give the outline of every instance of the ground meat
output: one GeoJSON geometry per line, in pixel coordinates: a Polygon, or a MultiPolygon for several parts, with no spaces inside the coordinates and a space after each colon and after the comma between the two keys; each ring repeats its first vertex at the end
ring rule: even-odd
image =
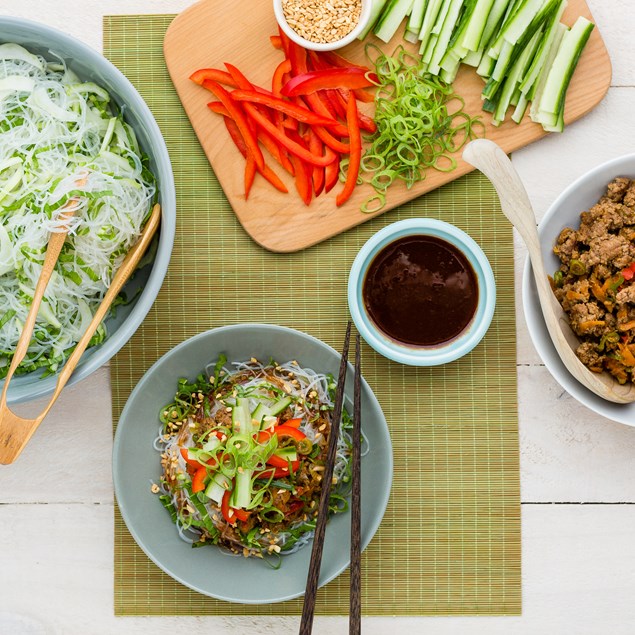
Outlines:
{"type": "Polygon", "coordinates": [[[569,318],[572,328],[582,341],[576,353],[587,367],[597,372],[608,369],[621,383],[635,379],[635,280],[624,271],[635,262],[635,180],[619,177],[608,184],[605,195],[588,210],[581,213],[579,229],[564,228],[558,238],[553,250],[562,263],[554,278],[554,293],[569,318]]]}
{"type": "Polygon", "coordinates": [[[594,345],[589,342],[584,342],[577,348],[576,353],[583,364],[596,372],[601,372],[603,369],[603,356],[598,353],[594,345]]]}
{"type": "Polygon", "coordinates": [[[618,177],[608,184],[607,189],[606,197],[613,201],[619,201],[623,200],[625,194],[631,184],[630,179],[622,177],[618,177]]]}
{"type": "Polygon", "coordinates": [[[630,285],[617,292],[616,297],[616,301],[619,306],[626,303],[635,303],[635,285],[630,285]]]}

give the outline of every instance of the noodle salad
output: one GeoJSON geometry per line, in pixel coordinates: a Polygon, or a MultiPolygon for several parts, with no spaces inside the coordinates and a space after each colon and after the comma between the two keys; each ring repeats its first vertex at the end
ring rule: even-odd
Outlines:
{"type": "MultiPolygon", "coordinates": [[[[332,376],[301,367],[295,362],[262,364],[255,359],[226,368],[226,357],[222,357],[193,382],[181,379],[173,402],[165,406],[160,412],[161,428],[154,447],[161,453],[162,478],[159,485],[153,484],[152,489],[169,512],[181,538],[196,547],[212,544],[221,546],[229,553],[260,557],[291,553],[309,541],[315,527],[329,437],[336,384],[332,376]]],[[[337,456],[330,498],[330,513],[346,511],[350,479],[351,419],[344,408],[338,443],[337,456]]]]}
{"type": "MultiPolygon", "coordinates": [[[[111,97],[103,88],[91,82],[83,82],[62,62],[49,62],[16,44],[0,44],[0,308],[0,377],[4,377],[27,315],[42,267],[50,232],[58,230],[62,222],[69,227],[69,233],[44,296],[29,349],[17,372],[26,373],[44,367],[44,375],[55,373],[83,334],[128,250],[136,241],[149,215],[156,192],[155,179],[148,170],[133,130],[115,110],[111,97]]],[[[107,335],[101,324],[90,345],[101,343],[107,335]]]]}

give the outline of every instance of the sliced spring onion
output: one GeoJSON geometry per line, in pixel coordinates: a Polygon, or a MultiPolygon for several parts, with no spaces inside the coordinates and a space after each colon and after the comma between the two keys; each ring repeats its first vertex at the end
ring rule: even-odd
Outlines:
{"type": "Polygon", "coordinates": [[[375,102],[375,119],[377,130],[362,160],[361,178],[373,186],[378,194],[367,201],[362,211],[368,213],[380,210],[385,200],[384,193],[389,186],[396,181],[403,181],[408,189],[424,178],[429,168],[445,171],[452,169],[457,165],[451,154],[455,153],[467,142],[475,136],[475,124],[479,123],[477,118],[473,118],[464,111],[464,102],[454,94],[452,88],[439,79],[425,72],[424,64],[399,46],[392,55],[387,55],[373,44],[366,46],[367,55],[374,65],[378,80],[375,102]]]}

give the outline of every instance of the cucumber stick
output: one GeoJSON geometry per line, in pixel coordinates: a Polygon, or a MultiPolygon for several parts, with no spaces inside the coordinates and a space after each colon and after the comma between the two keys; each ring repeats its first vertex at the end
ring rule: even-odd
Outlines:
{"type": "Polygon", "coordinates": [[[439,33],[429,64],[428,71],[436,76],[440,70],[440,63],[447,50],[454,29],[457,23],[462,5],[464,0],[449,0],[449,6],[447,14],[442,27],[439,33]]]}
{"type": "Polygon", "coordinates": [[[420,31],[423,23],[427,0],[414,0],[411,11],[406,30],[405,39],[413,43],[418,40],[420,31]]]}
{"type": "Polygon", "coordinates": [[[469,51],[477,51],[483,38],[488,17],[494,4],[494,0],[477,0],[476,4],[473,10],[470,18],[465,29],[461,43],[462,46],[469,51]]]}
{"type": "Polygon", "coordinates": [[[547,25],[545,35],[541,42],[534,58],[520,86],[521,91],[531,100],[533,96],[529,93],[535,86],[539,75],[544,65],[548,54],[557,32],[560,19],[567,5],[567,0],[561,0],[559,5],[547,25]]]}
{"type": "Polygon", "coordinates": [[[404,19],[412,9],[413,4],[413,0],[389,0],[384,9],[380,18],[375,27],[374,32],[378,38],[387,43],[392,39],[404,19]]]}
{"type": "Polygon", "coordinates": [[[432,28],[435,23],[439,13],[443,0],[428,0],[419,36],[421,43],[419,51],[421,55],[425,52],[429,37],[430,37],[432,28]]]}
{"type": "Polygon", "coordinates": [[[371,7],[369,21],[367,25],[364,30],[360,34],[358,39],[361,40],[365,39],[373,29],[379,18],[382,12],[388,1],[389,0],[371,0],[371,7]]]}
{"type": "Polygon", "coordinates": [[[539,111],[560,116],[563,109],[567,89],[582,52],[594,27],[593,23],[583,17],[579,17],[571,29],[564,36],[548,75],[540,102],[539,111]]]}

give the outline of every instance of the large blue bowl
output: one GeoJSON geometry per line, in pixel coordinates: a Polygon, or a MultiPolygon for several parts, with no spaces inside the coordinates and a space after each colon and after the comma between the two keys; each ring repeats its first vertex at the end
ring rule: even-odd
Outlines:
{"type": "MultiPolygon", "coordinates": [[[[162,213],[158,247],[153,263],[138,272],[125,288],[128,297],[137,297],[130,304],[118,308],[116,315],[105,320],[108,336],[104,343],[85,352],[68,384],[73,384],[86,377],[107,362],[130,338],[144,319],[158,294],[168,266],[174,240],[176,208],[174,181],[168,152],[160,130],[150,110],[134,87],[118,69],[95,50],[60,31],[38,23],[13,17],[0,16],[0,43],[11,42],[22,45],[30,51],[51,60],[62,58],[79,77],[86,81],[93,81],[107,90],[118,107],[123,110],[125,120],[133,127],[141,148],[149,156],[150,168],[158,182],[158,192],[162,213]]],[[[17,376],[10,382],[8,402],[21,402],[50,394],[54,389],[58,376],[41,377],[41,371],[25,375],[17,376]]]]}
{"type": "Polygon", "coordinates": [[[364,245],[353,262],[348,283],[348,304],[354,322],[361,335],[370,346],[382,355],[394,361],[413,366],[434,366],[451,362],[470,352],[482,339],[490,325],[494,312],[496,300],[495,280],[489,261],[477,243],[467,234],[451,224],[434,219],[417,218],[396,222],[382,229],[364,245]],[[470,324],[459,336],[444,344],[426,347],[401,344],[385,335],[376,325],[367,312],[362,295],[364,279],[370,265],[378,253],[389,244],[401,238],[415,235],[423,235],[436,237],[452,244],[464,254],[472,266],[478,280],[479,296],[476,312],[470,324]]]}

